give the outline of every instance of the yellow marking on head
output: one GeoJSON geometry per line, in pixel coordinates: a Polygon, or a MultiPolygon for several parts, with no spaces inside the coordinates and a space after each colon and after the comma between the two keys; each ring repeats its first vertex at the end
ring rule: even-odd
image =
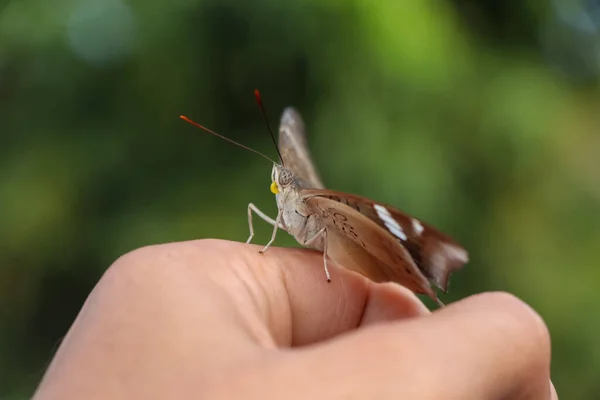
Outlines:
{"type": "Polygon", "coordinates": [[[273,194],[277,194],[279,193],[279,189],[275,181],[273,181],[270,186],[270,190],[273,194]]]}

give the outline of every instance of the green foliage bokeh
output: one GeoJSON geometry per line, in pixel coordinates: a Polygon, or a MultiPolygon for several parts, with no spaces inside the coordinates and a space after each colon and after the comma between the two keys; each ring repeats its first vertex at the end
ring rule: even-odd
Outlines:
{"type": "MultiPolygon", "coordinates": [[[[547,321],[553,340],[553,378],[561,398],[579,399],[600,397],[600,354],[596,286],[600,273],[600,90],[588,67],[565,69],[547,54],[552,50],[566,57],[589,42],[555,22],[551,7],[532,1],[512,6],[471,9],[459,1],[375,1],[173,0],[8,0],[0,4],[0,398],[28,398],[89,291],[108,266],[123,253],[148,244],[210,237],[244,241],[247,236],[246,205],[251,201],[274,216],[276,205],[268,189],[271,166],[264,160],[199,131],[177,118],[182,113],[228,136],[270,155],[275,154],[251,94],[258,87],[274,126],[283,107],[293,104],[304,116],[315,161],[330,188],[367,196],[396,206],[438,226],[464,244],[472,256],[468,266],[453,276],[447,302],[487,290],[508,290],[531,304],[547,321]]],[[[266,241],[271,228],[257,222],[257,242],[266,241]]],[[[278,245],[297,246],[291,238],[279,235],[278,245]]]]}

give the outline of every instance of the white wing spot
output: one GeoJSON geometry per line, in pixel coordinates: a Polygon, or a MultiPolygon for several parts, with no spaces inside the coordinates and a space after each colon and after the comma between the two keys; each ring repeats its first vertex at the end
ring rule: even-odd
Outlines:
{"type": "Polygon", "coordinates": [[[375,204],[374,207],[379,217],[384,223],[390,232],[401,240],[406,241],[407,237],[402,228],[399,224],[385,207],[377,204],[375,204]]]}
{"type": "Polygon", "coordinates": [[[412,221],[412,226],[417,235],[421,235],[424,229],[423,225],[418,220],[413,218],[412,221]]]}
{"type": "Polygon", "coordinates": [[[441,250],[447,258],[450,258],[457,261],[464,262],[468,262],[468,256],[467,252],[463,249],[454,245],[446,243],[443,243],[443,246],[441,250]]]}

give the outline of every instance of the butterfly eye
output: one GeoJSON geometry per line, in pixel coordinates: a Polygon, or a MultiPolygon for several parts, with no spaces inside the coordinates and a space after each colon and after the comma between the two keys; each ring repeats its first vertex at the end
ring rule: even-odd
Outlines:
{"type": "Polygon", "coordinates": [[[286,170],[282,170],[279,175],[278,178],[279,185],[283,187],[289,185],[292,181],[293,176],[292,175],[290,171],[286,170]]]}
{"type": "Polygon", "coordinates": [[[270,190],[273,194],[277,194],[279,193],[279,189],[275,181],[273,181],[270,186],[270,190]]]}

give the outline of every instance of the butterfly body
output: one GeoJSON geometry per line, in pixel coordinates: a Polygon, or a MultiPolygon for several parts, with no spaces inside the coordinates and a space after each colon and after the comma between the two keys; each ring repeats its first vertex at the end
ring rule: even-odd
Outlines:
{"type": "MultiPolygon", "coordinates": [[[[445,292],[447,288],[449,275],[454,271],[461,268],[468,260],[467,252],[448,236],[440,232],[431,226],[392,207],[360,196],[325,189],[313,165],[304,134],[304,125],[300,116],[293,108],[286,108],[280,120],[279,146],[283,165],[273,164],[271,190],[275,194],[278,211],[277,219],[265,219],[275,227],[271,240],[263,250],[267,249],[274,240],[277,229],[283,229],[293,236],[301,244],[323,252],[325,270],[328,280],[327,258],[348,269],[356,271],[377,282],[393,281],[402,284],[416,293],[425,294],[440,303],[429,281],[445,292]]],[[[249,220],[252,239],[253,232],[250,212],[258,210],[250,203],[249,210],[249,220]]]]}
{"type": "Polygon", "coordinates": [[[292,174],[292,172],[278,165],[273,166],[272,180],[277,186],[275,192],[277,206],[281,213],[281,224],[284,230],[294,237],[301,244],[322,251],[323,249],[323,239],[318,236],[322,226],[321,221],[318,215],[311,212],[310,208],[302,197],[301,192],[307,184],[292,174]]]}

